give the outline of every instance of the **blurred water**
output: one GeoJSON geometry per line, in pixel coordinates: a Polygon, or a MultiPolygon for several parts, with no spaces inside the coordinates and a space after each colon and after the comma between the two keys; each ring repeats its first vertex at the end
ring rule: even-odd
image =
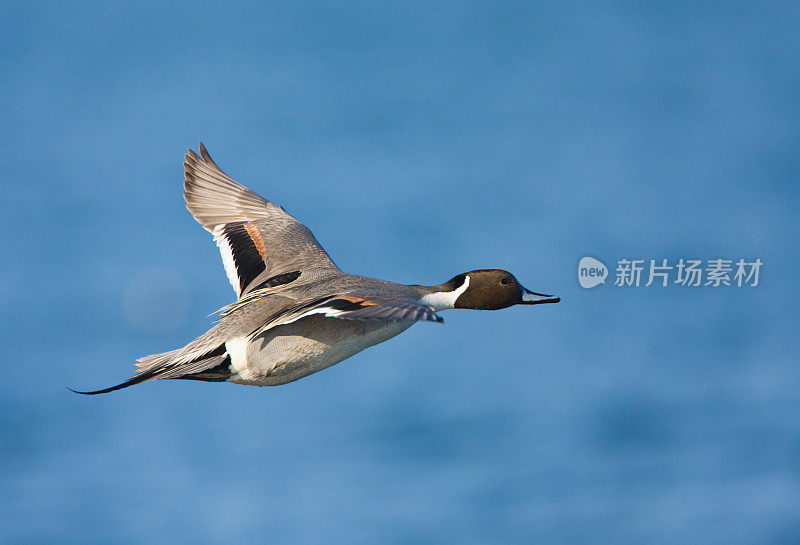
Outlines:
{"type": "Polygon", "coordinates": [[[218,543],[266,541],[273,543],[796,543],[800,534],[800,375],[797,371],[798,146],[800,131],[799,13],[795,4],[536,5],[483,3],[375,5],[310,3],[282,7],[233,4],[208,9],[178,4],[98,6],[7,2],[0,10],[0,155],[3,165],[4,266],[0,267],[4,368],[0,391],[0,541],[11,543],[218,543]],[[134,357],[180,346],[210,326],[209,313],[233,300],[214,244],[183,208],[181,154],[202,138],[223,169],[305,221],[344,271],[411,283],[438,283],[470,268],[507,267],[530,289],[563,296],[561,305],[445,314],[446,325],[424,324],[317,375],[278,389],[164,381],[87,400],[65,390],[106,386],[128,377],[134,357]],[[579,288],[574,269],[584,254],[612,262],[620,258],[761,258],[765,265],[758,288],[579,288]]]}

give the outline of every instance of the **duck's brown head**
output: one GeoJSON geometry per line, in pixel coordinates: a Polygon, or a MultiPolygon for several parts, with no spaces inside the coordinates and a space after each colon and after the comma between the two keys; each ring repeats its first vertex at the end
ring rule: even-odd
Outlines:
{"type": "Polygon", "coordinates": [[[432,288],[432,293],[424,298],[437,310],[442,310],[448,308],[461,308],[483,310],[496,310],[506,308],[518,304],[532,304],[555,303],[560,301],[559,297],[532,292],[523,287],[510,272],[497,269],[484,269],[472,271],[458,275],[442,285],[432,288]]]}

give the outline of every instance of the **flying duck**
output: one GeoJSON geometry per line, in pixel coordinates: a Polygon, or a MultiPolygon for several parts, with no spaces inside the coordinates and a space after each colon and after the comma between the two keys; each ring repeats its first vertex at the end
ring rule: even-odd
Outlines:
{"type": "Polygon", "coordinates": [[[261,386],[273,386],[289,383],[331,366],[371,346],[394,337],[418,321],[443,322],[437,312],[448,309],[498,310],[519,304],[530,305],[560,302],[559,297],[528,291],[507,270],[483,269],[462,273],[436,286],[407,285],[344,273],[334,263],[308,228],[281,208],[233,180],[218,167],[201,142],[198,155],[190,149],[185,157],[185,200],[192,215],[212,235],[219,248],[227,276],[238,299],[220,311],[222,316],[212,328],[182,348],[137,359],[138,373],[121,384],[94,391],[75,392],[88,395],[101,394],[156,379],[182,379],[224,382],[261,386]]]}

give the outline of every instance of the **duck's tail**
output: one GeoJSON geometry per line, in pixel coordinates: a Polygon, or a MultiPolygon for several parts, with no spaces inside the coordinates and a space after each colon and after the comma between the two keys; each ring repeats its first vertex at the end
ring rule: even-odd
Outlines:
{"type": "Polygon", "coordinates": [[[191,361],[186,362],[174,363],[175,358],[184,350],[182,349],[146,356],[137,359],[136,364],[139,368],[138,373],[126,381],[110,387],[93,391],[77,391],[70,388],[75,393],[86,395],[93,395],[106,393],[151,380],[166,379],[187,379],[213,381],[224,381],[230,374],[230,358],[223,343],[216,349],[206,353],[191,361]]]}

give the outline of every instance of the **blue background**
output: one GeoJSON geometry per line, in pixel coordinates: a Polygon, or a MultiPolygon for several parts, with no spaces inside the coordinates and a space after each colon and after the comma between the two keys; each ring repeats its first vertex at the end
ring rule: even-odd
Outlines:
{"type": "Polygon", "coordinates": [[[795,3],[536,4],[530,3],[292,3],[282,7],[228,2],[216,8],[162,3],[92,4],[4,2],[0,8],[0,131],[2,246],[0,289],[3,364],[0,385],[0,541],[10,543],[727,543],[797,543],[800,535],[800,391],[797,278],[800,153],[800,12],[795,3]],[[437,284],[471,268],[507,267],[530,289],[563,296],[562,304],[484,312],[447,312],[444,326],[426,323],[319,374],[277,389],[168,380],[88,399],[67,391],[108,386],[130,376],[134,357],[181,346],[210,327],[208,314],[233,300],[215,245],[183,207],[181,155],[201,139],[225,171],[305,221],[344,271],[407,283],[437,284]],[[583,255],[597,256],[613,268],[620,258],[760,258],[765,264],[757,288],[579,288],[575,267],[583,255]]]}

